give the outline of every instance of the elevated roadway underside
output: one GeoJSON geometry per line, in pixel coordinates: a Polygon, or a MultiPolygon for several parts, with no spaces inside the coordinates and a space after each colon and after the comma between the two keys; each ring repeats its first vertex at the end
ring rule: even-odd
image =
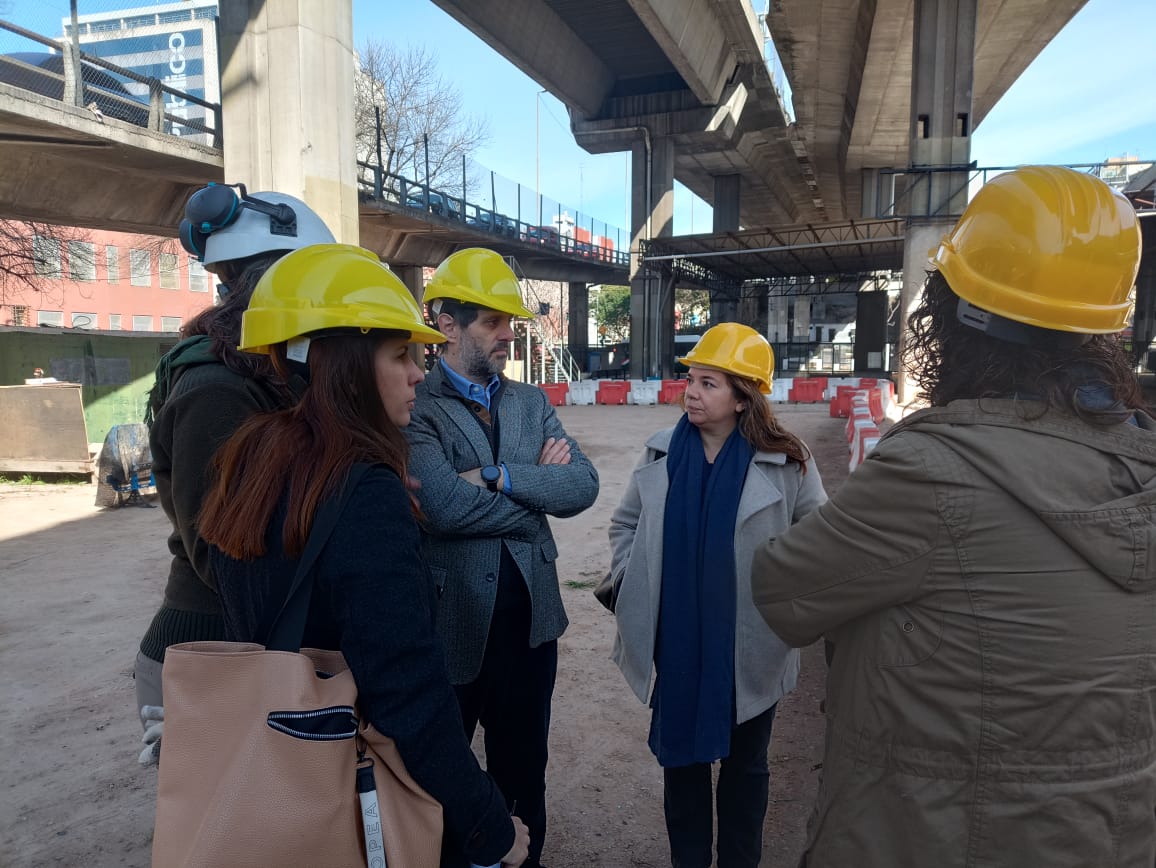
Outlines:
{"type": "Polygon", "coordinates": [[[725,292],[735,292],[745,284],[782,278],[820,278],[880,271],[896,271],[902,268],[905,224],[904,220],[876,220],[872,221],[849,221],[839,224],[809,225],[674,237],[652,242],[645,247],[644,264],[665,274],[674,274],[677,283],[725,292]]]}
{"type": "MultiPolygon", "coordinates": [[[[590,152],[624,151],[644,137],[670,136],[675,143],[674,177],[706,201],[714,203],[716,176],[740,175],[739,223],[746,227],[844,221],[863,217],[862,169],[904,167],[909,164],[915,0],[773,0],[766,23],[782,60],[793,95],[794,121],[784,112],[764,59],[763,32],[747,0],[433,0],[437,4],[569,106],[575,139],[590,152]]],[[[1000,97],[1087,0],[977,0],[971,117],[960,120],[970,134],[1000,97]]]]}
{"type": "Polygon", "coordinates": [[[203,184],[224,179],[221,151],[110,118],[101,119],[90,111],[0,83],[0,218],[151,234],[174,234],[190,191],[203,184]]]}
{"type": "MultiPolygon", "coordinates": [[[[915,0],[779,0],[771,4],[768,26],[794,90],[796,130],[817,167],[818,190],[830,213],[853,217],[862,213],[860,169],[907,166],[912,130],[911,109],[915,0]]],[[[1031,62],[1088,0],[977,0],[971,117],[957,119],[969,136],[1031,62]]]]}

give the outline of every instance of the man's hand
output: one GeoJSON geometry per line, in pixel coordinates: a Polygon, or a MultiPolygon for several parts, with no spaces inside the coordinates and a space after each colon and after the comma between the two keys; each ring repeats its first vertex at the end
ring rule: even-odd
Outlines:
{"type": "Polygon", "coordinates": [[[528,856],[529,835],[527,826],[515,815],[512,819],[515,829],[515,840],[511,849],[501,860],[501,866],[521,866],[528,856]]]}
{"type": "Polygon", "coordinates": [[[538,465],[564,465],[570,463],[570,444],[566,438],[556,439],[552,437],[547,439],[543,447],[538,461],[538,465]]]}

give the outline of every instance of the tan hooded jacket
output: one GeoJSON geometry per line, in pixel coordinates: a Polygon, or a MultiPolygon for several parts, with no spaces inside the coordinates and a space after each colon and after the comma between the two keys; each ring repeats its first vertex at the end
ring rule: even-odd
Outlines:
{"type": "Polygon", "coordinates": [[[808,868],[856,866],[1050,866],[1152,866],[1156,861],[1156,421],[1137,413],[1138,423],[1099,427],[1053,411],[1031,421],[1040,405],[1008,400],[959,401],[917,413],[895,427],[827,504],[754,555],[752,587],[756,607],[779,636],[799,647],[827,635],[836,645],[828,683],[826,750],[820,792],[808,836],[808,868]]]}

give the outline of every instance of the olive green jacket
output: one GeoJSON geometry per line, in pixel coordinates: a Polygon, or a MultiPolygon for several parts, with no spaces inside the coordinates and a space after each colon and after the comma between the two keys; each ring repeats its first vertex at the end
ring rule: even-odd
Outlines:
{"type": "Polygon", "coordinates": [[[753,601],[776,634],[799,646],[826,635],[836,646],[828,683],[826,747],[820,792],[808,836],[808,868],[855,866],[1151,867],[1156,861],[1156,422],[1141,413],[1136,424],[1098,427],[1027,401],[960,401],[914,414],[893,428],[827,504],[754,555],[753,601]]]}

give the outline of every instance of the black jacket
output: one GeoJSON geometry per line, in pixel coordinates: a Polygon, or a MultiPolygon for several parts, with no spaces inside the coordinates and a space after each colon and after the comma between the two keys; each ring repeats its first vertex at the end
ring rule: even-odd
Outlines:
{"type": "Polygon", "coordinates": [[[180,642],[224,639],[219,600],[213,588],[206,543],[196,533],[196,521],[209,483],[211,457],[245,420],[259,412],[283,409],[291,402],[268,383],[234,373],[219,361],[184,366],[173,372],[171,390],[156,408],[150,429],[150,446],[159,501],[173,527],[167,542],[172,557],[162,605],[141,643],[141,651],[153,660],[162,661],[166,646],[180,642]]]}
{"type": "MultiPolygon", "coordinates": [[[[473,862],[485,865],[497,863],[513,845],[513,827],[498,787],[480,767],[465,736],[456,696],[448,680],[442,647],[434,628],[434,588],[420,552],[420,534],[410,509],[410,500],[399,477],[385,466],[372,466],[357,484],[314,568],[314,590],[302,646],[342,651],[357,684],[361,711],[380,732],[393,738],[412,778],[443,806],[447,837],[456,842],[473,862]]],[[[265,536],[266,555],[252,561],[236,561],[212,549],[212,564],[223,606],[227,637],[231,641],[258,641],[270,607],[281,607],[295,572],[296,560],[284,556],[282,534],[285,510],[284,500],[275,513],[265,536]]]]}

